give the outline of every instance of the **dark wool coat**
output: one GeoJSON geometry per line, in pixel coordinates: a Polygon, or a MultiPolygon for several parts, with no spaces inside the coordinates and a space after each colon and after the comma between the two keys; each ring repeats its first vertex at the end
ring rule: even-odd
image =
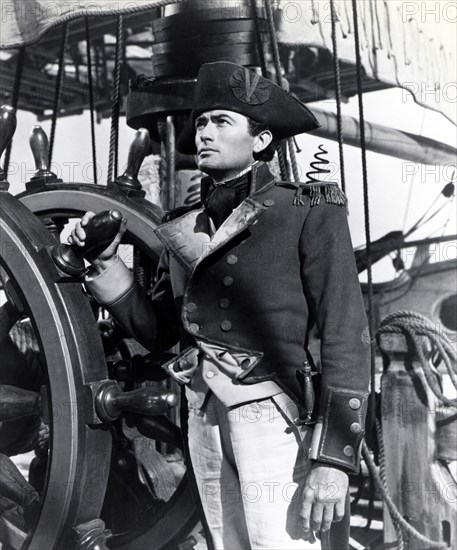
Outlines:
{"type": "Polygon", "coordinates": [[[195,339],[223,346],[232,351],[246,351],[254,358],[235,375],[237,384],[255,384],[264,380],[274,380],[296,400],[304,400],[296,372],[307,358],[310,331],[316,325],[320,341],[321,374],[315,377],[318,389],[318,416],[323,428],[316,459],[352,471],[358,471],[360,446],[363,435],[369,377],[369,345],[367,341],[367,323],[348,226],[346,207],[333,199],[324,187],[318,198],[306,188],[300,193],[295,185],[276,181],[264,163],[253,167],[250,194],[218,230],[210,242],[208,235],[208,218],[203,209],[194,209],[167,222],[155,231],[166,247],[158,271],[158,279],[152,300],[147,300],[137,285],[133,285],[108,307],[123,326],[151,350],[166,350],[180,340],[182,348],[194,345],[195,339]],[[302,204],[294,204],[300,195],[302,204]]]}

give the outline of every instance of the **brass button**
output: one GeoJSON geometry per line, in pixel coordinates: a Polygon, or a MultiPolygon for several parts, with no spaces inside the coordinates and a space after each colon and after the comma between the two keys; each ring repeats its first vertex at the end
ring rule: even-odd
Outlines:
{"type": "Polygon", "coordinates": [[[224,309],[228,309],[230,307],[231,303],[229,299],[227,298],[222,298],[219,302],[219,304],[220,308],[224,309]]]}
{"type": "Polygon", "coordinates": [[[344,447],[343,452],[345,456],[349,457],[353,456],[354,452],[352,447],[348,445],[344,447]]]}
{"type": "Polygon", "coordinates": [[[246,370],[250,365],[250,360],[246,358],[246,359],[243,360],[240,365],[241,369],[246,370]]]}
{"type": "Polygon", "coordinates": [[[227,287],[229,287],[233,285],[234,279],[232,277],[228,276],[227,276],[223,278],[223,285],[227,287]]]}
{"type": "Polygon", "coordinates": [[[362,431],[362,427],[360,423],[355,422],[351,424],[350,429],[351,432],[357,434],[361,432],[362,431]]]}
{"type": "Polygon", "coordinates": [[[356,410],[360,408],[361,404],[360,399],[356,398],[352,398],[349,402],[349,405],[351,409],[356,410]]]}
{"type": "Polygon", "coordinates": [[[272,199],[266,199],[263,203],[264,206],[269,207],[273,206],[275,203],[276,202],[272,199]]]}
{"type": "Polygon", "coordinates": [[[231,254],[227,256],[227,263],[231,265],[237,264],[238,258],[235,254],[231,254]]]}
{"type": "Polygon", "coordinates": [[[196,323],[191,323],[189,326],[189,332],[193,333],[197,333],[200,329],[199,325],[196,323]]]}
{"type": "Polygon", "coordinates": [[[195,303],[191,302],[190,302],[185,305],[186,312],[195,312],[197,308],[197,305],[195,303]]]}
{"type": "Polygon", "coordinates": [[[226,332],[231,330],[232,328],[232,324],[229,320],[225,320],[221,322],[221,329],[226,332]]]}
{"type": "Polygon", "coordinates": [[[216,373],[212,371],[208,371],[206,374],[206,377],[209,379],[213,378],[216,374],[216,373]]]}

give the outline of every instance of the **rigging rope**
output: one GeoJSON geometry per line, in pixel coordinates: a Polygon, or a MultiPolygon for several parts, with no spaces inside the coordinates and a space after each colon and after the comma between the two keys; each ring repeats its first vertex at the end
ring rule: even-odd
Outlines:
{"type": "Polygon", "coordinates": [[[444,236],[448,225],[451,219],[453,213],[454,215],[455,213],[455,212],[452,208],[454,200],[455,197],[452,197],[449,203],[448,212],[447,218],[446,219],[443,225],[442,230],[442,235],[444,236]]]}
{"type": "MultiPolygon", "coordinates": [[[[268,73],[266,63],[265,53],[263,47],[263,43],[260,30],[258,11],[257,7],[256,0],[251,0],[251,8],[253,9],[256,33],[260,64],[261,64],[262,75],[266,78],[268,78],[268,73]]],[[[288,169],[281,145],[280,143],[276,143],[276,150],[280,172],[281,178],[283,180],[287,180],[291,178],[289,178],[288,169]]]]}
{"type": "Polygon", "coordinates": [[[260,27],[258,13],[256,0],[250,0],[251,8],[254,15],[254,23],[255,31],[256,35],[257,47],[262,75],[267,79],[267,72],[265,54],[263,46],[263,42],[260,27]]]}
{"type": "Polygon", "coordinates": [[[68,38],[68,23],[64,23],[62,30],[62,37],[59,58],[58,71],[56,81],[56,85],[54,97],[53,110],[49,146],[48,168],[51,169],[52,160],[55,137],[57,118],[59,113],[60,107],[61,94],[65,72],[65,55],[68,38]]]}
{"type": "MultiPolygon", "coordinates": [[[[402,231],[403,233],[405,230],[407,217],[409,212],[409,210],[412,194],[412,189],[414,185],[415,181],[415,173],[414,173],[409,185],[408,196],[405,210],[403,222],[402,231]]],[[[424,126],[426,109],[423,109],[422,118],[419,133],[422,137],[423,128],[424,126]]]]}
{"type": "Polygon", "coordinates": [[[453,184],[454,183],[450,182],[444,186],[442,190],[437,196],[424,213],[419,219],[408,231],[404,236],[405,238],[414,232],[420,227],[427,223],[437,215],[440,211],[444,209],[445,204],[437,208],[433,214],[431,214],[426,218],[427,215],[442,195],[446,198],[452,199],[455,193],[453,184]]]}
{"type": "MultiPolygon", "coordinates": [[[[377,418],[375,424],[376,430],[376,434],[378,439],[379,457],[379,470],[381,482],[383,487],[387,490],[387,482],[385,468],[385,459],[384,444],[382,435],[382,431],[381,424],[377,418]]],[[[400,525],[395,517],[391,515],[391,519],[393,523],[396,532],[397,538],[397,550],[403,550],[404,546],[403,533],[400,525]]],[[[374,480],[373,475],[370,479],[374,480]]]]}
{"type": "Polygon", "coordinates": [[[370,415],[373,420],[375,417],[375,341],[374,337],[375,323],[372,271],[371,242],[369,199],[366,154],[365,127],[364,117],[362,79],[362,65],[360,51],[360,44],[357,9],[357,0],[352,0],[354,32],[356,60],[356,68],[358,99],[360,136],[360,142],[362,162],[363,188],[365,229],[367,265],[368,301],[368,316],[371,350],[370,362],[371,368],[371,392],[370,415]]]}
{"type": "Polygon", "coordinates": [[[339,156],[341,176],[341,186],[344,193],[346,192],[344,161],[343,144],[344,144],[343,137],[341,102],[341,84],[339,60],[337,46],[336,23],[337,16],[334,3],[334,0],[330,0],[332,36],[333,60],[336,98],[337,116],[337,130],[339,150],[339,156]]]}
{"type": "Polygon", "coordinates": [[[97,177],[96,146],[95,133],[95,115],[94,92],[94,88],[92,70],[91,42],[90,35],[89,20],[86,16],[85,21],[86,42],[87,62],[88,82],[89,92],[90,114],[91,136],[92,157],[93,167],[93,179],[95,184],[98,184],[97,177]]]}
{"type": "MultiPolygon", "coordinates": [[[[278,46],[271,5],[271,0],[264,0],[265,8],[267,16],[267,21],[274,67],[275,67],[276,81],[279,86],[286,91],[288,91],[287,87],[281,75],[281,67],[278,46]]],[[[296,156],[295,153],[293,138],[288,138],[287,141],[293,175],[296,182],[300,180],[296,156]]],[[[286,168],[286,177],[282,179],[290,179],[285,159],[282,159],[286,168]]],[[[278,159],[283,152],[278,144],[278,159]]],[[[281,171],[281,177],[283,177],[282,170],[281,171]]],[[[280,168],[281,166],[281,158],[280,160],[280,168]]]]}
{"type": "Polygon", "coordinates": [[[121,98],[120,89],[121,63],[123,51],[124,37],[123,15],[119,15],[117,21],[115,60],[113,82],[112,105],[111,121],[110,140],[109,152],[108,175],[107,179],[110,183],[117,177],[118,165],[119,122],[121,98]]]}
{"type": "MultiPolygon", "coordinates": [[[[12,98],[11,105],[16,113],[19,101],[20,87],[21,85],[25,53],[25,48],[21,48],[18,53],[16,61],[16,68],[14,85],[12,93],[12,98]]],[[[8,145],[5,153],[4,162],[4,169],[5,179],[7,179],[12,147],[14,136],[13,137],[8,145]]]]}
{"type": "MultiPolygon", "coordinates": [[[[407,532],[411,537],[424,543],[427,544],[430,550],[453,550],[447,547],[446,543],[434,541],[429,539],[420,533],[406,521],[398,510],[391,498],[387,488],[384,484],[380,476],[379,470],[370,454],[369,448],[364,440],[362,443],[362,453],[371,475],[375,481],[376,485],[380,491],[387,506],[389,512],[394,522],[398,523],[403,531],[407,532]]],[[[403,549],[403,536],[399,542],[398,550],[403,549]]]]}

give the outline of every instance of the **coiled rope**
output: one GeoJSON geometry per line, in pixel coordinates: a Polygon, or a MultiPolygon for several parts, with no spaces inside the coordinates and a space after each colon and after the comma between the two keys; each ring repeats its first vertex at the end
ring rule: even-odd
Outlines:
{"type": "MultiPolygon", "coordinates": [[[[384,334],[403,334],[407,339],[408,345],[414,344],[414,351],[420,359],[420,364],[427,382],[437,399],[447,407],[457,407],[457,399],[449,399],[443,395],[437,379],[437,375],[430,363],[430,358],[436,352],[445,365],[454,386],[457,390],[457,355],[447,335],[422,314],[409,311],[400,311],[387,316],[382,322],[377,332],[377,336],[384,334]]],[[[380,421],[376,419],[376,430],[379,447],[379,469],[375,464],[365,440],[362,445],[362,453],[371,475],[385,502],[397,533],[397,550],[403,550],[404,546],[403,533],[407,533],[411,537],[425,544],[432,550],[450,550],[445,543],[431,540],[423,535],[408,523],[403,517],[390,496],[387,486],[385,471],[384,446],[380,421]]]]}
{"type": "Polygon", "coordinates": [[[457,389],[457,354],[453,348],[451,342],[445,332],[434,324],[424,316],[418,313],[409,311],[399,311],[388,316],[383,320],[377,332],[378,335],[383,334],[402,334],[406,336],[409,341],[414,343],[415,351],[418,355],[425,378],[430,388],[438,400],[444,405],[448,407],[457,407],[457,399],[449,399],[443,393],[437,379],[437,374],[431,364],[427,356],[430,356],[430,347],[437,352],[439,356],[444,362],[446,369],[455,388],[457,389]]]}

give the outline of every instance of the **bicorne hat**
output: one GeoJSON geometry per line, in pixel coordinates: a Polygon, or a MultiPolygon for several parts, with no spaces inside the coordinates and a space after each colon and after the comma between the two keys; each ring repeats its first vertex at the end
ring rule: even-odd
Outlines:
{"type": "Polygon", "coordinates": [[[252,119],[257,122],[266,124],[272,133],[274,141],[286,138],[318,128],[320,124],[308,108],[292,94],[285,91],[278,85],[247,68],[228,62],[215,62],[202,65],[198,75],[194,96],[193,109],[177,141],[177,147],[180,152],[186,154],[196,154],[195,137],[195,119],[204,112],[218,109],[234,111],[252,119]]]}

